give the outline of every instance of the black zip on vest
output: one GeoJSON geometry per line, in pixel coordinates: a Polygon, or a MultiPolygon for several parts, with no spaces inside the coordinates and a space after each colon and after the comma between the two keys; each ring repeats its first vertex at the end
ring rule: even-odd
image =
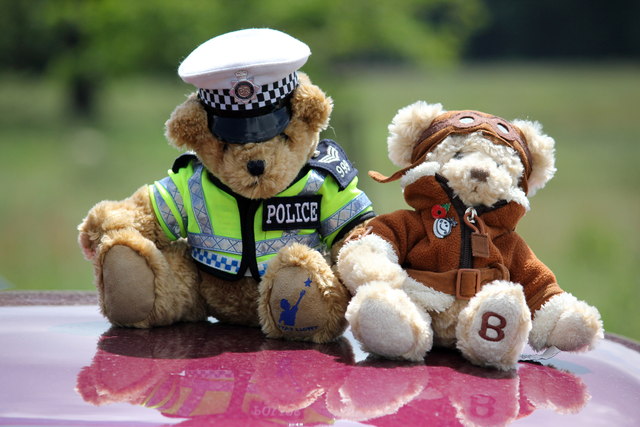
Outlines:
{"type": "Polygon", "coordinates": [[[257,264],[254,227],[254,220],[256,213],[262,202],[261,200],[256,200],[248,199],[238,195],[235,195],[237,202],[240,218],[242,242],[243,242],[242,259],[239,273],[244,273],[248,267],[252,276],[256,281],[260,281],[260,276],[257,264]]]}
{"type": "MultiPolygon", "coordinates": [[[[435,174],[436,179],[440,184],[450,200],[458,215],[459,219],[459,224],[461,228],[461,238],[460,255],[459,268],[463,269],[473,268],[473,258],[471,240],[471,235],[473,231],[464,221],[464,217],[467,207],[459,198],[448,185],[448,180],[440,175],[435,174]]],[[[478,216],[506,205],[506,201],[502,200],[497,202],[492,207],[487,207],[483,205],[475,207],[478,216]]]]}

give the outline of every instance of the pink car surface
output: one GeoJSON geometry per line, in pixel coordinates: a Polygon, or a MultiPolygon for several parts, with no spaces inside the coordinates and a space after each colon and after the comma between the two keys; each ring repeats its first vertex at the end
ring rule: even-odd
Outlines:
{"type": "Polygon", "coordinates": [[[420,426],[575,425],[640,426],[640,344],[610,333],[592,352],[574,354],[561,352],[550,358],[519,363],[517,371],[507,372],[480,368],[467,363],[456,351],[434,349],[421,364],[375,359],[362,352],[348,330],[340,340],[324,345],[266,339],[259,329],[221,324],[215,321],[179,324],[146,330],[111,327],[99,312],[93,293],[25,293],[0,291],[0,425],[29,426],[151,426],[161,425],[206,426],[330,425],[335,426],[420,426]]]}

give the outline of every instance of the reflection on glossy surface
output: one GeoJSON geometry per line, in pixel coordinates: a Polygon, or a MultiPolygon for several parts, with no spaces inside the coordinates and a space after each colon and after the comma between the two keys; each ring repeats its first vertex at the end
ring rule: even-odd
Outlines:
{"type": "Polygon", "coordinates": [[[146,425],[165,424],[196,425],[473,425],[536,424],[545,423],[638,425],[640,400],[639,352],[606,339],[601,348],[584,355],[561,354],[543,364],[519,363],[519,370],[509,373],[472,366],[454,351],[433,351],[422,364],[368,359],[355,346],[351,336],[323,345],[265,339],[260,330],[205,322],[144,330],[109,328],[90,307],[0,308],[0,376],[0,425],[75,425],[131,425],[135,421],[146,425]]]}
{"type": "Polygon", "coordinates": [[[146,330],[113,328],[102,336],[91,365],[83,368],[78,376],[78,391],[87,402],[98,405],[121,402],[153,408],[166,416],[192,418],[194,422],[233,420],[253,423],[265,421],[281,423],[327,424],[339,419],[372,423],[376,425],[394,424],[400,420],[410,425],[429,419],[473,425],[498,425],[528,415],[539,406],[550,407],[559,412],[578,412],[587,400],[586,386],[575,375],[540,365],[522,364],[519,370],[510,374],[470,366],[454,352],[437,352],[429,356],[428,365],[411,365],[386,361],[362,361],[356,364],[350,343],[345,339],[326,345],[295,343],[265,339],[259,330],[208,323],[198,323],[146,330]]]}

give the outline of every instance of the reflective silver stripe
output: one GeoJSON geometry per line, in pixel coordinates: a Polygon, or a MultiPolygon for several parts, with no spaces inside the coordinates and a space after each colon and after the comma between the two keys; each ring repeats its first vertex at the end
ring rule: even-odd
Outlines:
{"type": "Polygon", "coordinates": [[[292,235],[282,236],[281,238],[265,240],[256,242],[256,256],[258,257],[276,254],[287,245],[294,242],[300,243],[308,246],[312,248],[319,248],[321,244],[320,236],[316,233],[304,235],[292,235]]]}
{"type": "Polygon", "coordinates": [[[239,271],[241,260],[231,258],[205,250],[198,248],[192,248],[192,256],[195,260],[212,268],[236,275],[239,271]]]}
{"type": "Polygon", "coordinates": [[[162,196],[159,190],[154,185],[153,188],[154,196],[158,210],[161,216],[163,221],[176,239],[181,236],[181,233],[179,224],[168,205],[162,196]]]}
{"type": "MultiPolygon", "coordinates": [[[[188,242],[193,247],[206,250],[221,252],[237,255],[243,255],[243,244],[242,240],[200,233],[188,233],[188,242]]],[[[287,245],[294,242],[304,244],[312,248],[317,248],[321,246],[321,241],[318,233],[314,233],[306,235],[285,235],[280,238],[265,240],[256,242],[256,257],[260,257],[275,254],[287,245]]]]}
{"type": "Polygon", "coordinates": [[[313,169],[312,169],[309,175],[309,177],[305,185],[305,186],[299,194],[300,195],[312,195],[317,193],[320,188],[323,184],[326,176],[313,169]]]}
{"type": "Polygon", "coordinates": [[[371,202],[364,192],[360,194],[328,218],[321,222],[320,231],[323,237],[328,236],[340,228],[346,223],[348,222],[363,210],[372,204],[371,202]]]}
{"type": "Polygon", "coordinates": [[[187,214],[184,207],[184,203],[181,195],[177,187],[171,177],[166,177],[161,180],[157,182],[164,187],[171,196],[182,218],[185,227],[187,223],[187,214]]]}
{"type": "Polygon", "coordinates": [[[201,233],[188,233],[188,243],[193,247],[238,255],[242,255],[243,247],[242,240],[207,234],[201,233]]]}
{"type": "Polygon", "coordinates": [[[202,233],[212,235],[214,234],[207,208],[206,206],[204,194],[202,186],[202,174],[204,169],[202,164],[198,163],[193,175],[189,178],[188,183],[189,190],[191,197],[192,209],[200,230],[202,233]]]}

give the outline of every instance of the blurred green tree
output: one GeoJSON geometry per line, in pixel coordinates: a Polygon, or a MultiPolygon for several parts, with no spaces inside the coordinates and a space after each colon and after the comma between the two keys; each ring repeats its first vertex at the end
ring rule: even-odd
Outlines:
{"type": "Polygon", "coordinates": [[[313,60],[304,68],[319,75],[333,76],[340,72],[347,72],[353,64],[368,63],[404,62],[421,65],[454,63],[459,57],[465,42],[484,20],[481,0],[396,0],[392,2],[373,2],[369,0],[255,0],[184,0],[177,2],[170,0],[33,0],[28,2],[0,0],[0,22],[6,35],[0,45],[0,65],[5,69],[27,70],[38,73],[53,72],[68,83],[71,104],[75,113],[90,116],[94,113],[96,94],[105,79],[131,73],[174,73],[179,62],[197,45],[215,35],[242,28],[269,27],[283,30],[311,45],[313,60]]]}

